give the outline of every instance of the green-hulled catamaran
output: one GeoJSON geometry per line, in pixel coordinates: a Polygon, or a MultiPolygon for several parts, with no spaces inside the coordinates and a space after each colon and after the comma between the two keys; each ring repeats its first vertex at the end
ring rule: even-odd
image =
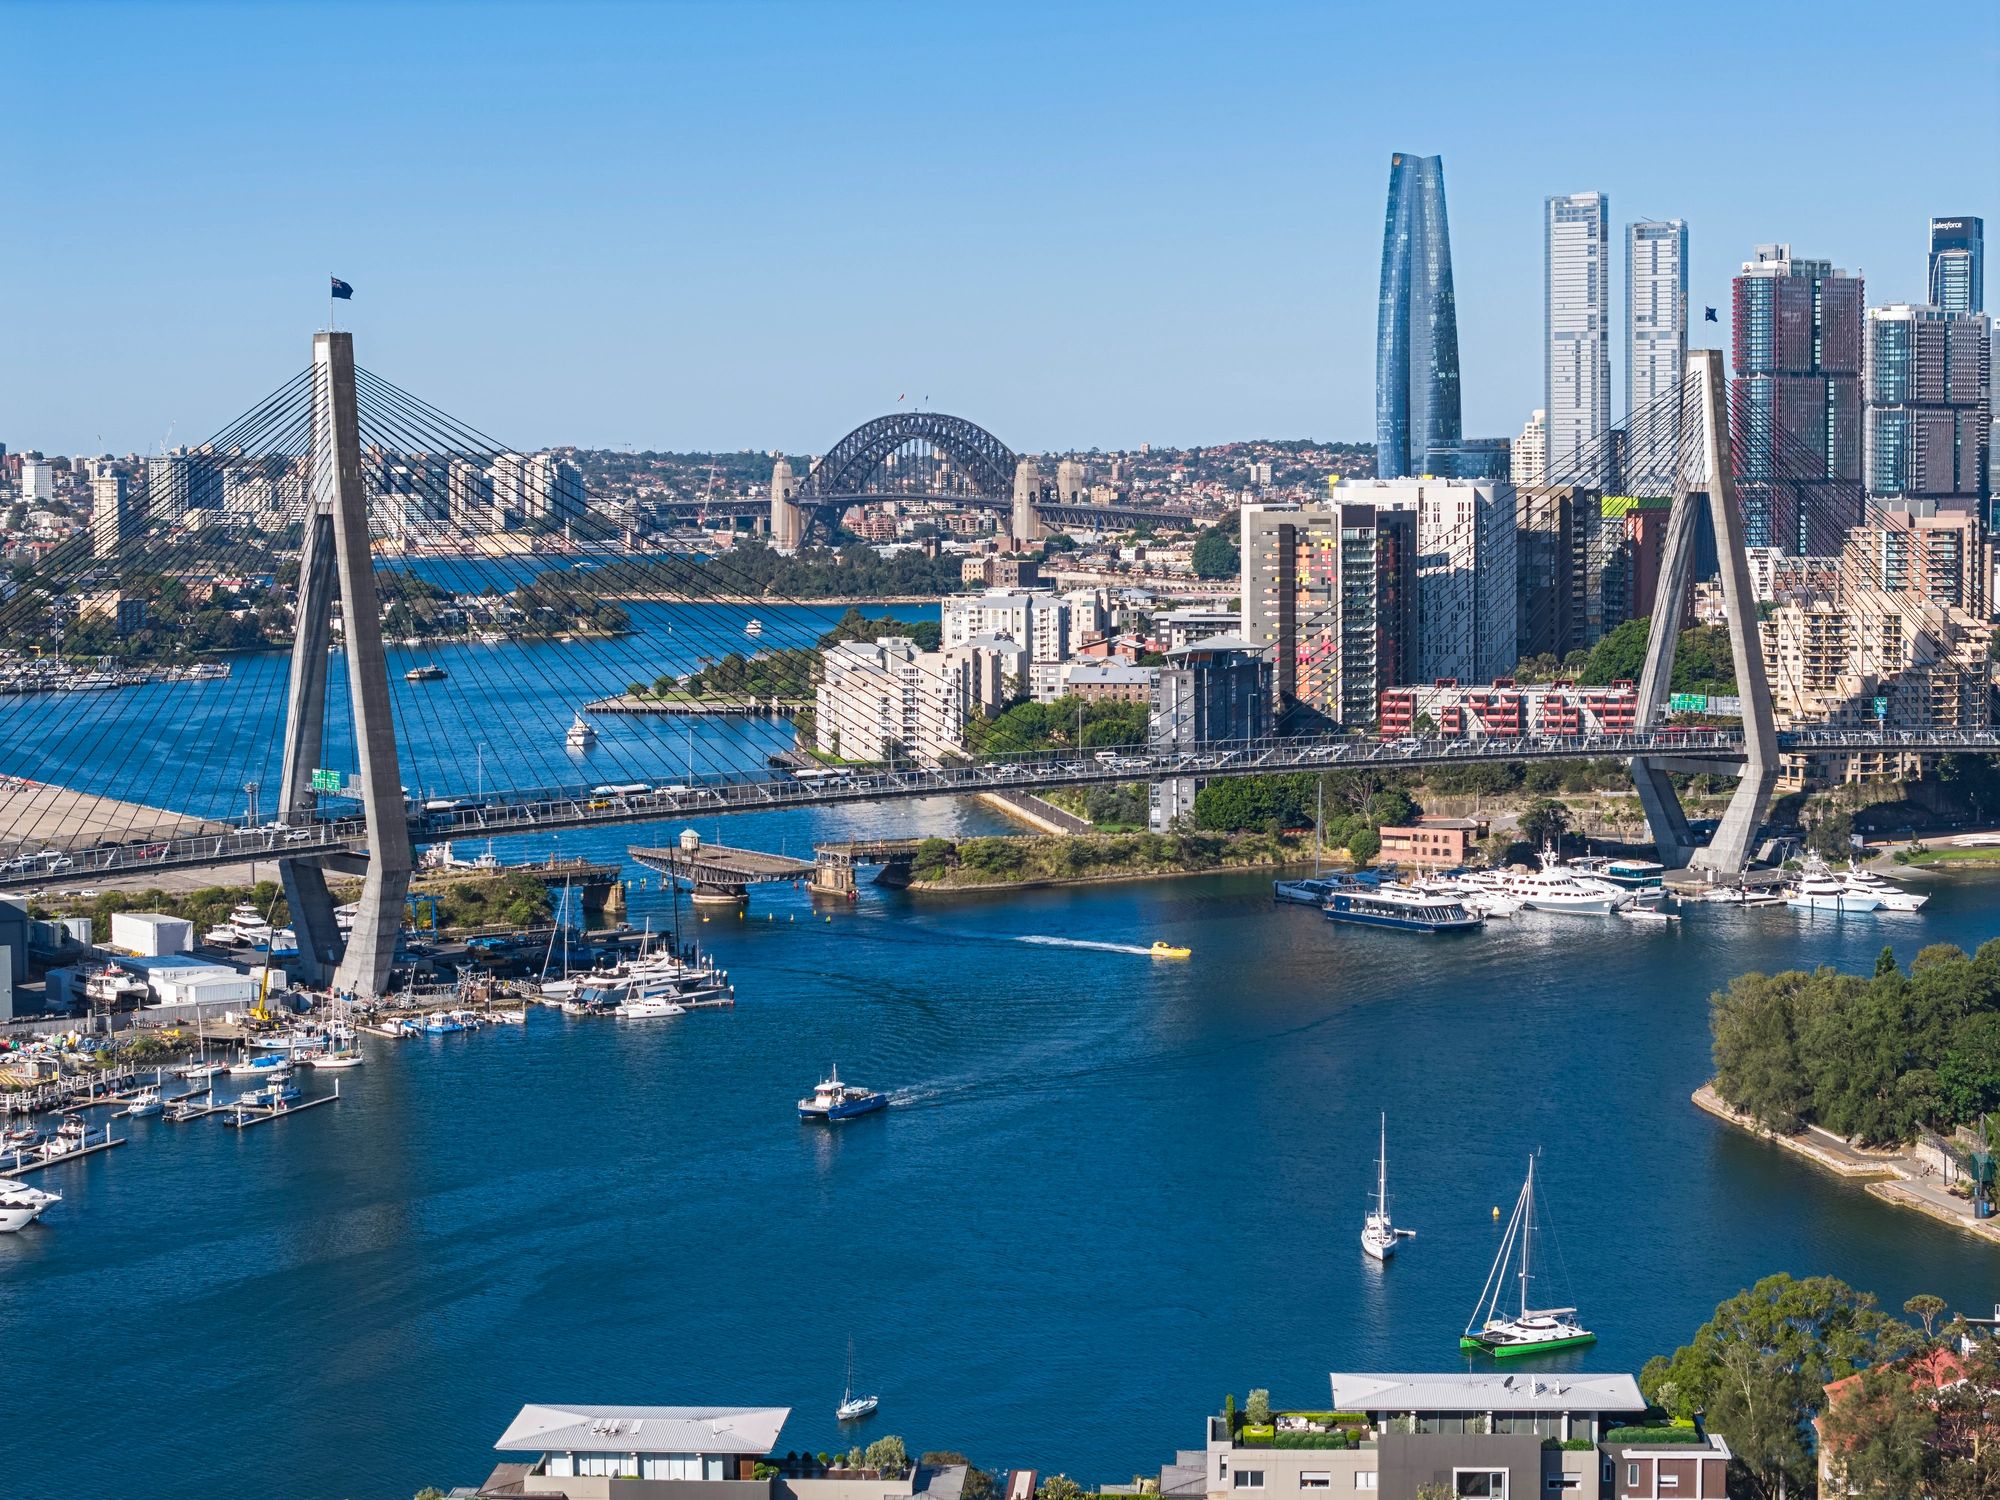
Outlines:
{"type": "Polygon", "coordinates": [[[1461,1350],[1490,1353],[1499,1359],[1594,1344],[1596,1335],[1579,1324],[1573,1307],[1533,1309],[1529,1303],[1532,1245],[1536,1230],[1534,1187],[1535,1159],[1531,1155],[1527,1176],[1479,1303],[1461,1339],[1461,1350]],[[1506,1270],[1519,1246],[1519,1313],[1503,1316],[1496,1305],[1508,1279],[1506,1270]]]}

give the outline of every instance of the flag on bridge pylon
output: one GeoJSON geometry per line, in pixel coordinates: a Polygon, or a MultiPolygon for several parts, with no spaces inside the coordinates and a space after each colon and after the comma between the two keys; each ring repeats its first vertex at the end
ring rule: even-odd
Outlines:
{"type": "Polygon", "coordinates": [[[353,293],[351,285],[337,277],[331,277],[330,297],[336,299],[351,300],[353,293]]]}

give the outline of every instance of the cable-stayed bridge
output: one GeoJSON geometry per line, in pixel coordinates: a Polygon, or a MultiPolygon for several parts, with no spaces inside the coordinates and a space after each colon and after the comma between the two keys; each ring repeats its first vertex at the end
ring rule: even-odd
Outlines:
{"type": "MultiPolygon", "coordinates": [[[[141,481],[98,480],[93,533],[65,542],[0,605],[8,696],[1,696],[0,889],[276,859],[281,865],[307,980],[372,994],[386,982],[416,846],[433,842],[818,805],[1092,784],[1560,757],[1628,759],[1665,860],[1741,869],[1784,750],[1998,750],[1994,736],[1864,726],[1775,731],[1750,592],[1718,355],[1695,354],[1683,386],[1604,441],[1673,455],[1661,485],[1674,504],[1636,732],[1466,741],[1314,735],[1176,745],[1073,743],[1057,750],[916,761],[891,746],[878,764],[773,770],[793,738],[782,720],[709,711],[776,697],[775,674],[796,683],[840,608],[780,593],[757,550],[598,561],[618,529],[585,505],[579,478],[551,455],[517,453],[355,364],[350,334],[317,335],[313,364],[197,450],[151,459],[141,481]],[[1702,514],[1718,542],[1743,719],[1741,728],[1687,730],[1666,722],[1667,684],[1702,514]],[[1715,839],[1696,848],[1668,777],[1682,770],[1726,770],[1742,779],[1715,839]],[[351,937],[338,932],[326,883],[329,870],[365,880],[351,937]],[[133,664],[227,662],[227,679],[185,670],[175,680],[120,687],[133,664]],[[651,684],[658,711],[585,719],[585,706],[651,684]]],[[[859,428],[795,487],[773,487],[773,520],[830,512],[872,495],[994,493],[1012,463],[1011,505],[1048,501],[997,439],[914,412],[859,428]],[[914,453],[915,474],[883,475],[890,454],[914,453]]],[[[901,685],[921,713],[951,686],[917,675],[901,685]]]]}

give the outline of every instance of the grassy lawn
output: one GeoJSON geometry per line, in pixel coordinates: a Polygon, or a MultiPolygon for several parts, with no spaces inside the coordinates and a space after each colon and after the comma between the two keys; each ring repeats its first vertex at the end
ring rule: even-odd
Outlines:
{"type": "Polygon", "coordinates": [[[1953,846],[1924,849],[1913,853],[1899,852],[1895,857],[1898,864],[1917,866],[1958,863],[2000,863],[2000,846],[1953,846]]]}

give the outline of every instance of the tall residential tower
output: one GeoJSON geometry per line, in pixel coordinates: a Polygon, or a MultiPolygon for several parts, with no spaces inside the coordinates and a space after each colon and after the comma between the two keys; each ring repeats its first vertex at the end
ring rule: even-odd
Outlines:
{"type": "Polygon", "coordinates": [[[1547,483],[1608,483],[1607,469],[1610,404],[1608,198],[1595,191],[1549,197],[1545,204],[1545,406],[1547,430],[1547,483]]]}
{"type": "Polygon", "coordinates": [[[1629,427],[1624,483],[1651,490],[1671,487],[1677,465],[1680,402],[1660,399],[1677,388],[1685,367],[1688,339],[1688,236],[1684,220],[1632,222],[1627,228],[1626,382],[1627,414],[1648,413],[1629,427]]]}
{"type": "Polygon", "coordinates": [[[1441,157],[1418,157],[1398,153],[1392,156],[1381,269],[1377,359],[1377,475],[1388,478],[1436,471],[1430,460],[1432,449],[1457,445],[1461,439],[1460,366],[1441,157]]]}

